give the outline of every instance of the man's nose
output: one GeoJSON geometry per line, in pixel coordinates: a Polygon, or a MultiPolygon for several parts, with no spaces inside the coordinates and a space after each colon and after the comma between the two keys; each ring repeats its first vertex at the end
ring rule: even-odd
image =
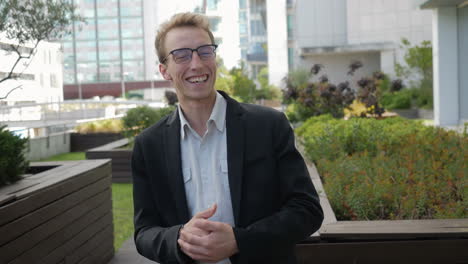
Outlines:
{"type": "Polygon", "coordinates": [[[192,54],[192,58],[190,63],[192,67],[195,66],[201,65],[202,63],[202,61],[197,51],[193,51],[192,54]]]}

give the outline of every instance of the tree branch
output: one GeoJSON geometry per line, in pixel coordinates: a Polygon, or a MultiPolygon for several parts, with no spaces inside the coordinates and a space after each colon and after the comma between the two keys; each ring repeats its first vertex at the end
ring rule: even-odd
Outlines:
{"type": "Polygon", "coordinates": [[[4,97],[0,97],[0,100],[6,99],[9,95],[10,94],[15,90],[18,89],[22,89],[22,85],[20,85],[10,90],[4,97]]]}

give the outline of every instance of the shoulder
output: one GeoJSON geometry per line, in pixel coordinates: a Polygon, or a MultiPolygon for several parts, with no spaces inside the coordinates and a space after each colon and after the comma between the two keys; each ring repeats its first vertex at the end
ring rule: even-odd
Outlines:
{"type": "Polygon", "coordinates": [[[247,117],[256,118],[270,118],[274,119],[276,118],[280,118],[285,115],[281,112],[277,110],[272,108],[259,105],[243,103],[239,103],[240,107],[244,112],[244,113],[247,117]]]}

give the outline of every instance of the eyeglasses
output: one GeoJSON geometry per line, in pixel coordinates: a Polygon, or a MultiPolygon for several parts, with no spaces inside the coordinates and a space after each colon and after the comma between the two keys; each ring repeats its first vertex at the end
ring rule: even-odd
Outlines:
{"type": "Polygon", "coordinates": [[[171,51],[162,61],[162,64],[166,62],[168,57],[172,54],[175,63],[180,64],[187,63],[191,61],[192,57],[194,51],[196,51],[201,60],[209,60],[215,57],[216,55],[216,48],[219,46],[215,44],[209,44],[207,45],[202,45],[195,49],[187,48],[176,49],[171,51]]]}

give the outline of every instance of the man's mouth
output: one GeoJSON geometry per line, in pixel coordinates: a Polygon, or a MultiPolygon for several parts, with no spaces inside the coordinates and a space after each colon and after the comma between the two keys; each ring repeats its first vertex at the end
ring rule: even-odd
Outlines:
{"type": "Polygon", "coordinates": [[[206,82],[207,78],[208,80],[208,75],[206,74],[203,75],[190,77],[186,79],[188,82],[193,83],[201,83],[206,82]]]}

